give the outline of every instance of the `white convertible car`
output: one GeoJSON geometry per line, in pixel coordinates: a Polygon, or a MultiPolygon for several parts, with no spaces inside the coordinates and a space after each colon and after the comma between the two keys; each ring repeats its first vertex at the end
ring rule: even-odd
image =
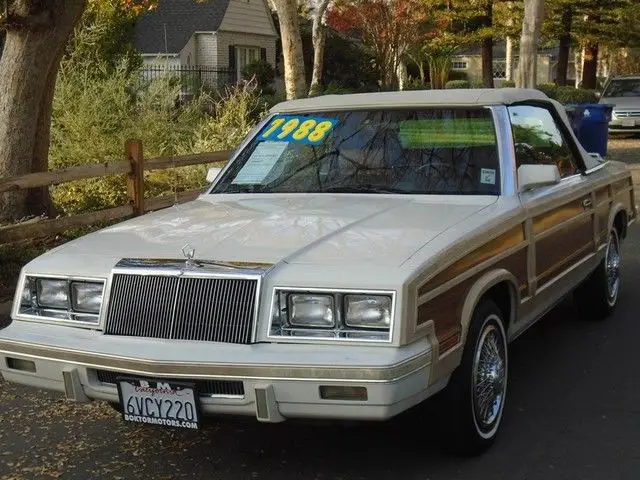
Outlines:
{"type": "Polygon", "coordinates": [[[30,262],[22,271],[9,326],[0,331],[0,371],[7,381],[60,391],[73,401],[105,400],[119,406],[126,421],[197,429],[204,415],[253,415],[264,423],[296,418],[385,420],[437,394],[442,401],[442,441],[463,453],[477,453],[489,447],[499,430],[507,392],[508,344],[569,293],[576,292],[586,315],[605,318],[616,305],[620,283],[620,244],[636,214],[631,176],[625,165],[585,152],[570,129],[563,108],[536,90],[487,90],[421,91],[319,97],[278,104],[247,138],[207,190],[195,201],[135,218],[67,243],[30,262]]]}

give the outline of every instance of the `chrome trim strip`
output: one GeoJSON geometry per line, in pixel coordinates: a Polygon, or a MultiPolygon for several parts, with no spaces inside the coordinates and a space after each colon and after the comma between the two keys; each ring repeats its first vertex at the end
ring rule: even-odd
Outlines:
{"type": "MultiPolygon", "coordinates": [[[[396,291],[382,290],[372,290],[317,288],[312,287],[308,288],[279,286],[273,288],[270,305],[269,320],[267,325],[266,338],[277,343],[301,343],[301,341],[319,343],[327,343],[331,344],[336,342],[357,343],[366,343],[389,344],[393,342],[394,335],[396,308],[396,291]],[[392,298],[391,322],[389,328],[389,334],[388,339],[384,340],[373,339],[318,337],[291,337],[271,335],[271,330],[273,318],[273,310],[278,292],[296,293],[315,292],[321,293],[386,295],[390,295],[392,298]]],[[[364,328],[361,332],[366,333],[364,328]]]]}
{"type": "Polygon", "coordinates": [[[396,364],[385,366],[326,366],[308,367],[292,365],[211,364],[184,362],[165,362],[145,359],[125,357],[85,351],[68,349],[0,339],[0,353],[6,355],[15,355],[32,359],[72,364],[95,369],[104,369],[136,375],[181,378],[204,379],[259,380],[289,380],[374,383],[387,382],[394,382],[430,365],[432,360],[431,351],[427,350],[415,356],[396,364]]]}

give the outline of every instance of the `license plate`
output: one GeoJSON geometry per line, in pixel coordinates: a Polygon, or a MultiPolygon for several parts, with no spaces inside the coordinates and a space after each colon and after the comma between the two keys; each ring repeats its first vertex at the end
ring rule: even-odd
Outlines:
{"type": "Polygon", "coordinates": [[[118,378],[118,388],[122,411],[123,419],[128,422],[150,424],[190,429],[198,429],[200,425],[200,414],[198,398],[193,384],[173,382],[168,382],[161,380],[145,380],[133,378],[118,378]]]}
{"type": "Polygon", "coordinates": [[[634,119],[622,119],[622,126],[627,127],[634,127],[636,124],[636,120],[634,119]]]}

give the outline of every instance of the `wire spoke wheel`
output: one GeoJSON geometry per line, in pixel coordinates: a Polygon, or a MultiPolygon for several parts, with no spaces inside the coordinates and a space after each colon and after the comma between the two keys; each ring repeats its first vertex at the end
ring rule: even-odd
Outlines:
{"type": "Polygon", "coordinates": [[[486,322],[478,340],[472,370],[472,399],[474,419],[480,434],[490,436],[496,429],[503,409],[506,391],[507,371],[505,342],[502,331],[492,322],[486,322]]]}
{"type": "Polygon", "coordinates": [[[619,239],[616,231],[614,229],[611,233],[607,247],[605,257],[605,269],[607,289],[607,298],[610,305],[612,305],[616,302],[620,284],[620,267],[621,261],[620,256],[619,239]]]}

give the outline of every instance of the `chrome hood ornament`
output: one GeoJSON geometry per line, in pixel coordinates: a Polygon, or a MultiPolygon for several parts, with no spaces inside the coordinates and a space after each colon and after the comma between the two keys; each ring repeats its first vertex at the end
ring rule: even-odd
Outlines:
{"type": "Polygon", "coordinates": [[[196,250],[195,249],[191,244],[187,243],[181,249],[183,254],[186,259],[186,265],[189,266],[196,266],[196,262],[192,259],[194,259],[196,250]]]}

